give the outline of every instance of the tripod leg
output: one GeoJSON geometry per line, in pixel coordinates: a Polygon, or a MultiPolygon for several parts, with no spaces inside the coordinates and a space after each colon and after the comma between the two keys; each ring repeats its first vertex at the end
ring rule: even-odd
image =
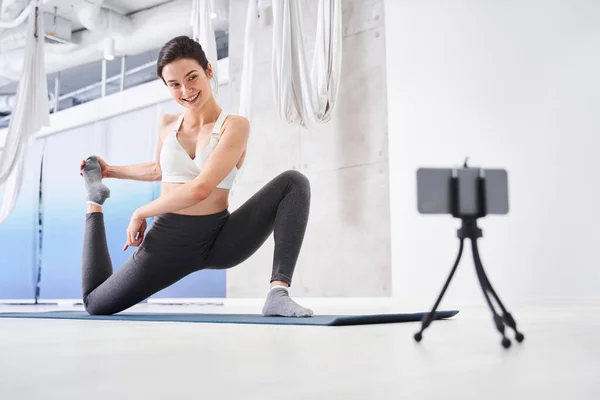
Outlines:
{"type": "Polygon", "coordinates": [[[491,301],[488,293],[485,279],[483,275],[483,270],[480,258],[478,257],[478,253],[477,248],[476,239],[472,239],[473,258],[478,279],[484,295],[486,301],[493,315],[494,322],[498,331],[502,334],[502,344],[504,348],[509,348],[511,344],[510,340],[506,337],[505,333],[505,329],[504,325],[500,316],[497,312],[491,301]]]}
{"type": "Polygon", "coordinates": [[[417,342],[420,342],[422,339],[422,334],[425,329],[429,326],[435,317],[435,313],[444,295],[455,272],[460,261],[462,254],[464,246],[464,239],[460,239],[459,251],[452,269],[432,309],[429,313],[425,315],[423,319],[421,328],[419,332],[415,333],[414,337],[417,342]]]}
{"type": "Polygon", "coordinates": [[[479,266],[480,273],[482,277],[483,283],[494,298],[503,312],[503,316],[502,317],[504,321],[510,328],[514,330],[516,339],[520,344],[524,339],[524,335],[518,331],[517,327],[516,322],[510,312],[508,312],[495,291],[492,286],[483,267],[479,254],[478,248],[476,243],[474,241],[473,246],[473,254],[475,261],[479,266]]]}

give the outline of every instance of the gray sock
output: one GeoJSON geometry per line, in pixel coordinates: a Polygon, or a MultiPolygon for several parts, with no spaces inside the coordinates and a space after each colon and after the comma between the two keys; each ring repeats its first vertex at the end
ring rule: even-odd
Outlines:
{"type": "Polygon", "coordinates": [[[102,183],[102,173],[100,165],[96,156],[91,156],[86,159],[84,165],[82,173],[87,191],[88,192],[87,201],[102,206],[106,199],[110,197],[110,189],[102,183]]]}
{"type": "Polygon", "coordinates": [[[310,317],[313,315],[313,311],[307,308],[302,307],[290,298],[287,288],[283,287],[275,287],[269,291],[262,312],[264,316],[273,316],[296,317],[310,317]]]}

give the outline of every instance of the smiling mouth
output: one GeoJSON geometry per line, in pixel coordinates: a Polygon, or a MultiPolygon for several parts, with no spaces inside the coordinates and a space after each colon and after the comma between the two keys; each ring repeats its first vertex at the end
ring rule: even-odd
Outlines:
{"type": "Polygon", "coordinates": [[[183,101],[188,102],[192,102],[196,100],[199,96],[200,93],[198,92],[197,94],[189,98],[182,98],[183,101]]]}

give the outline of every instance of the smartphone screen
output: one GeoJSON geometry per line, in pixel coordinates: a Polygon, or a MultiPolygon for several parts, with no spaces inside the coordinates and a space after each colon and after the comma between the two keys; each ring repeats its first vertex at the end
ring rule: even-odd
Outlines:
{"type": "MultiPolygon", "coordinates": [[[[417,173],[417,195],[418,211],[423,214],[452,214],[452,199],[451,180],[454,175],[458,180],[458,185],[459,214],[465,216],[473,216],[479,214],[478,187],[477,181],[481,172],[479,168],[418,168],[417,173]]],[[[508,204],[508,182],[506,169],[483,169],[483,176],[485,180],[484,198],[487,204],[487,214],[507,214],[509,209],[508,204]]]]}

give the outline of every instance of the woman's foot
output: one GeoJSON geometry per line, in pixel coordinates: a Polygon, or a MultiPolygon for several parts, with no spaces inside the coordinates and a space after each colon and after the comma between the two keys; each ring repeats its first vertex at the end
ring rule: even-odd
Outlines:
{"type": "Polygon", "coordinates": [[[91,156],[86,159],[82,170],[82,174],[88,194],[87,197],[87,201],[88,205],[102,206],[106,199],[110,197],[110,191],[108,187],[102,183],[102,169],[96,156],[91,156]]]}
{"type": "Polygon", "coordinates": [[[271,289],[267,296],[262,312],[264,316],[304,317],[310,317],[313,315],[313,311],[307,308],[302,307],[290,298],[287,287],[277,286],[272,288],[271,289]]]}

